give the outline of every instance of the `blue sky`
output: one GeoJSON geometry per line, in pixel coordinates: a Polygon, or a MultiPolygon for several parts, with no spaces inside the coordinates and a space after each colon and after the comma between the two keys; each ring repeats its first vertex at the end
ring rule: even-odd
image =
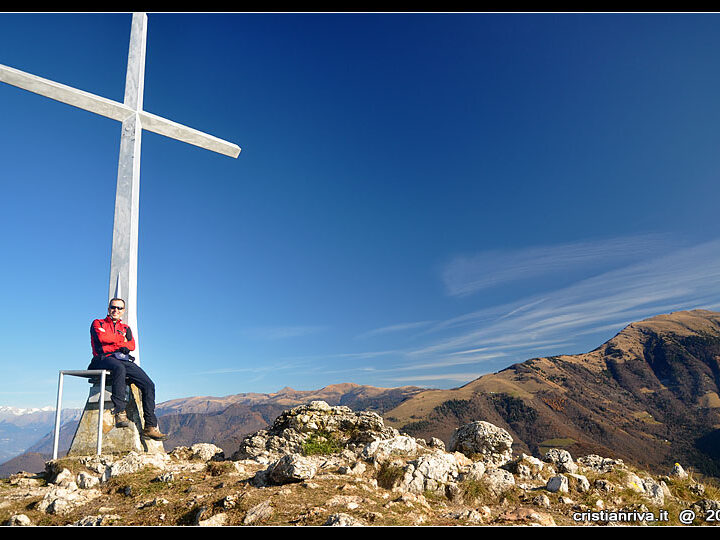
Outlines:
{"type": "MultiPolygon", "coordinates": [[[[149,14],[144,110],[239,144],[244,151],[235,160],[145,131],[142,154],[138,314],[143,366],[156,382],[158,402],[188,396],[317,389],[335,383],[452,388],[531,357],[586,352],[607,341],[631,321],[677,310],[720,307],[720,152],[720,15],[710,14],[149,14]]],[[[120,128],[118,122],[0,83],[0,232],[2,300],[0,307],[0,404],[23,408],[55,403],[58,369],[85,369],[90,357],[90,320],[105,315],[120,128]]],[[[131,14],[28,14],[0,13],[0,63],[122,102],[131,14]]],[[[77,383],[78,401],[84,400],[86,384],[77,383]]]]}

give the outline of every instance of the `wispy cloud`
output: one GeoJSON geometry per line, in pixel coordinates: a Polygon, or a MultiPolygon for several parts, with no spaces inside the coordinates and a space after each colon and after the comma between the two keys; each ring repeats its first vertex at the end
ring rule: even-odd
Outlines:
{"type": "Polygon", "coordinates": [[[467,348],[494,345],[509,346],[522,340],[564,339],[573,335],[584,335],[664,312],[717,305],[720,295],[720,241],[714,241],[677,250],[605,272],[550,292],[516,302],[472,312],[437,324],[430,331],[445,332],[455,329],[453,334],[416,350],[414,354],[441,354],[467,348]],[[460,331],[465,327],[471,330],[460,331]]]}
{"type": "Polygon", "coordinates": [[[420,328],[418,339],[422,339],[422,346],[403,350],[392,365],[385,365],[375,371],[383,374],[389,382],[441,383],[455,381],[469,381],[489,371],[537,356],[586,352],[600,345],[600,337],[608,338],[631,322],[662,313],[699,308],[714,309],[720,306],[720,241],[712,241],[692,246],[672,249],[641,260],[633,260],[567,285],[516,301],[483,308],[420,328]],[[478,367],[478,372],[446,373],[447,368],[461,364],[478,367]]]}
{"type": "Polygon", "coordinates": [[[436,321],[420,321],[416,322],[401,323],[397,324],[374,329],[363,333],[356,337],[360,339],[401,332],[405,332],[411,330],[426,327],[434,323],[436,321]]]}
{"type": "Polygon", "coordinates": [[[653,254],[666,247],[671,238],[664,235],[644,235],[590,242],[581,242],[550,246],[534,246],[524,249],[502,250],[491,250],[468,256],[464,255],[456,257],[447,264],[443,271],[443,280],[448,294],[452,296],[466,296],[476,292],[503,284],[586,269],[598,268],[607,269],[609,264],[621,264],[642,259],[653,254]]]}

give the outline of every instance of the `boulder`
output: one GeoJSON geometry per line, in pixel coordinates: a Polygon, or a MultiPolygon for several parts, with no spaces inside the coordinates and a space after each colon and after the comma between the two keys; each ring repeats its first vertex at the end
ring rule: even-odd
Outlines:
{"type": "Polygon", "coordinates": [[[578,470],[578,465],[574,463],[571,455],[568,451],[554,448],[549,450],[544,457],[544,461],[551,463],[556,467],[559,472],[570,473],[576,473],[578,470]]]}
{"type": "Polygon", "coordinates": [[[147,467],[154,467],[161,470],[165,469],[171,459],[168,454],[151,453],[145,454],[140,454],[131,452],[119,460],[107,464],[102,476],[102,482],[105,482],[111,478],[119,475],[135,473],[147,467]]]}
{"type": "Polygon", "coordinates": [[[451,436],[449,447],[450,452],[458,451],[475,460],[482,461],[487,465],[498,467],[503,465],[511,460],[512,456],[511,452],[513,440],[507,431],[490,423],[482,421],[476,421],[460,427],[451,436]]]}
{"type": "Polygon", "coordinates": [[[362,521],[344,513],[337,513],[329,516],[327,520],[324,524],[324,526],[363,526],[365,525],[362,521]]]}
{"type": "Polygon", "coordinates": [[[506,468],[521,478],[526,480],[541,479],[541,475],[546,469],[545,463],[539,459],[523,453],[516,459],[506,465],[506,468]]]}
{"type": "Polygon", "coordinates": [[[418,450],[418,446],[417,442],[414,438],[403,435],[399,435],[388,439],[382,439],[374,441],[365,446],[361,452],[361,457],[367,461],[376,462],[386,461],[391,458],[400,456],[409,457],[414,457],[418,450]]]}
{"type": "Polygon", "coordinates": [[[460,465],[456,456],[442,452],[424,455],[408,463],[398,490],[419,494],[429,491],[444,494],[446,485],[457,482],[460,475],[460,465]]]}
{"type": "Polygon", "coordinates": [[[269,500],[265,500],[249,509],[246,514],[242,524],[247,525],[251,525],[269,518],[274,514],[274,509],[269,500]]]}
{"type": "Polygon", "coordinates": [[[499,496],[513,488],[516,484],[513,474],[504,469],[491,467],[492,468],[487,469],[482,479],[483,482],[488,488],[492,492],[497,496],[499,496]]]}
{"type": "Polygon", "coordinates": [[[49,514],[60,515],[68,514],[79,507],[102,495],[101,491],[94,489],[81,490],[73,483],[74,487],[67,488],[56,486],[47,491],[36,507],[39,511],[49,514]]]}
{"type": "Polygon", "coordinates": [[[578,464],[584,468],[589,469],[597,473],[605,474],[614,470],[615,469],[624,467],[624,462],[621,460],[602,457],[594,454],[586,456],[577,459],[578,464]]]}
{"type": "Polygon", "coordinates": [[[549,479],[546,485],[546,490],[555,493],[568,493],[569,489],[569,482],[567,477],[561,474],[553,476],[549,479]]]}
{"type": "Polygon", "coordinates": [[[466,470],[463,475],[463,479],[466,480],[476,481],[482,478],[487,468],[483,462],[473,462],[466,470]]]}
{"type": "Polygon", "coordinates": [[[316,475],[318,468],[317,462],[315,459],[296,454],[290,454],[283,457],[272,465],[267,472],[267,478],[272,482],[276,484],[281,484],[299,482],[312,479],[316,475]]]}
{"type": "Polygon", "coordinates": [[[668,476],[675,477],[680,479],[684,479],[688,478],[688,474],[679,463],[675,463],[668,476]]]}
{"type": "Polygon", "coordinates": [[[590,491],[590,484],[587,478],[583,475],[571,473],[567,473],[569,488],[577,492],[584,493],[590,491]]]}
{"type": "Polygon", "coordinates": [[[195,460],[200,461],[221,461],[226,458],[222,449],[212,444],[206,443],[198,443],[188,447],[182,446],[174,448],[169,455],[173,458],[178,460],[191,461],[195,460]]]}
{"type": "Polygon", "coordinates": [[[90,474],[84,471],[77,474],[76,482],[77,486],[82,489],[92,489],[96,487],[100,484],[100,478],[96,476],[90,474]]]}
{"type": "Polygon", "coordinates": [[[32,521],[24,514],[16,514],[12,515],[6,524],[8,526],[33,526],[32,521]]]}

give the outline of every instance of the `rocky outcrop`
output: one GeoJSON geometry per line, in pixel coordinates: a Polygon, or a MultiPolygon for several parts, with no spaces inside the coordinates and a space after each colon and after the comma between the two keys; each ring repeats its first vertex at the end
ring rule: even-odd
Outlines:
{"type": "Polygon", "coordinates": [[[307,405],[295,407],[281,414],[269,429],[259,431],[244,438],[239,448],[232,456],[233,460],[249,459],[268,462],[275,460],[286,454],[302,453],[306,444],[312,439],[331,437],[338,445],[352,449],[380,440],[393,438],[399,434],[394,428],[386,427],[381,416],[372,412],[353,412],[350,408],[343,406],[332,407],[323,401],[314,401],[307,405]]]}

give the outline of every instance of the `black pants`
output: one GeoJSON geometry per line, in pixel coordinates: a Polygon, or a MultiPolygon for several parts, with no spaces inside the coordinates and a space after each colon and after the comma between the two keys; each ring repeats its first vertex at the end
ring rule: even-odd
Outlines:
{"type": "Polygon", "coordinates": [[[125,410],[127,404],[126,397],[126,381],[137,386],[141,393],[145,426],[157,426],[157,420],[155,414],[155,387],[153,382],[145,372],[137,365],[129,361],[121,360],[110,356],[102,358],[94,358],[87,369],[102,369],[111,371],[112,381],[112,401],[116,413],[125,410]]]}

